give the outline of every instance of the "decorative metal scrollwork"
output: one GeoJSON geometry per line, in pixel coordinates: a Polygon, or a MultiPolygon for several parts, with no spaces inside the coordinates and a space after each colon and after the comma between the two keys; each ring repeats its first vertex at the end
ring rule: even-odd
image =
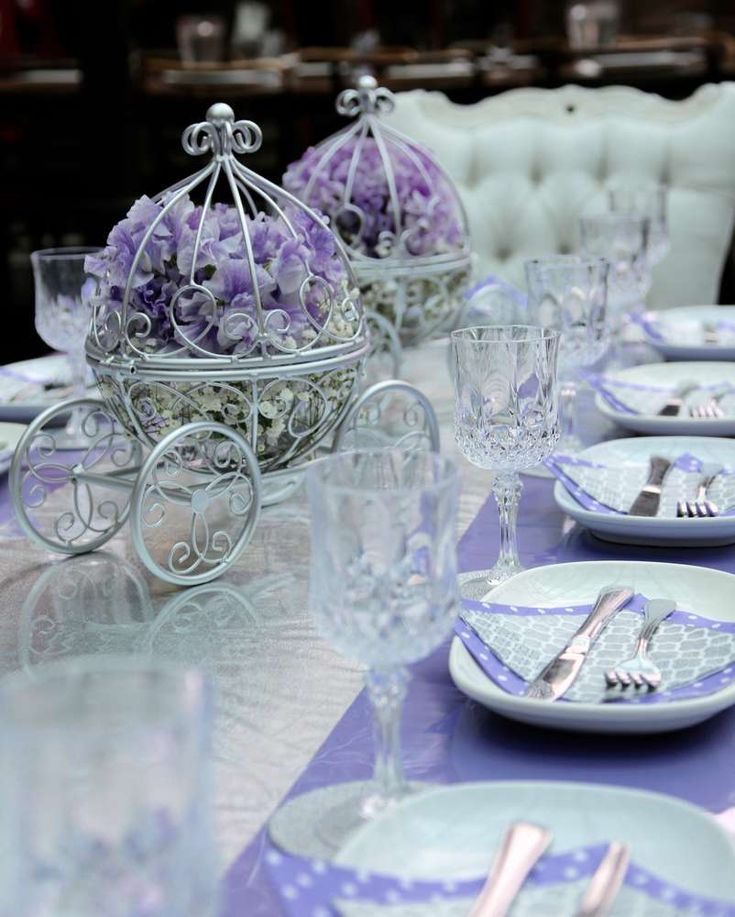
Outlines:
{"type": "Polygon", "coordinates": [[[218,576],[234,562],[251,536],[259,516],[261,501],[260,471],[252,450],[240,434],[224,425],[204,421],[189,424],[169,434],[153,449],[140,470],[133,489],[131,504],[131,523],[133,542],[140,557],[151,572],[169,581],[184,585],[204,583],[218,576]]]}
{"type": "Polygon", "coordinates": [[[17,446],[11,470],[11,491],[18,519],[28,535],[45,547],[60,553],[79,554],[95,550],[113,537],[130,515],[134,547],[144,564],[159,578],[182,585],[208,582],[218,576],[235,561],[251,537],[259,515],[262,496],[260,470],[252,449],[239,433],[226,425],[205,420],[187,424],[164,437],[142,462],[142,444],[122,430],[115,413],[92,399],[62,404],[43,413],[28,429],[17,446]],[[56,448],[57,428],[73,407],[81,412],[81,430],[90,440],[82,451],[56,448]]]}
{"type": "Polygon", "coordinates": [[[405,382],[390,380],[373,385],[363,392],[336,431],[332,451],[358,450],[382,448],[399,448],[409,450],[439,451],[440,446],[438,425],[435,413],[428,399],[417,389],[405,382]]]}
{"type": "Polygon", "coordinates": [[[19,522],[27,534],[47,548],[61,553],[76,554],[92,551],[109,540],[125,522],[129,511],[130,485],[127,476],[136,474],[143,453],[140,444],[125,433],[112,412],[98,401],[87,399],[54,406],[41,414],[28,428],[16,448],[10,472],[10,490],[19,522]],[[87,441],[85,449],[73,450],[58,448],[57,437],[72,407],[80,412],[80,431],[87,441]]]}
{"type": "Polygon", "coordinates": [[[379,313],[393,323],[404,345],[414,344],[453,325],[463,304],[463,294],[471,274],[471,257],[466,216],[455,185],[430,152],[396,129],[386,116],[396,107],[392,92],[378,85],[372,76],[362,76],[356,88],[342,91],[337,98],[337,112],[355,120],[348,126],[309,150],[287,169],[283,184],[310,206],[328,214],[352,261],[366,310],[379,313]]]}

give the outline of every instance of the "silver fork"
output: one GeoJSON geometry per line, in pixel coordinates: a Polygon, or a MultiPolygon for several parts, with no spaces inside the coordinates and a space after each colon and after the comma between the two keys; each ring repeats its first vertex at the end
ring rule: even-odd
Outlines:
{"type": "Polygon", "coordinates": [[[632,684],[637,688],[647,686],[650,690],[659,687],[662,681],[662,675],[660,669],[647,655],[648,646],[660,623],[676,609],[676,602],[664,599],[647,600],[644,615],[644,621],[638,635],[633,657],[616,664],[614,668],[605,673],[605,678],[609,687],[619,686],[624,690],[632,684]]]}
{"type": "Polygon", "coordinates": [[[695,500],[691,501],[677,501],[677,517],[699,518],[714,517],[719,514],[719,508],[717,504],[707,498],[706,494],[713,482],[722,471],[722,467],[715,464],[711,463],[702,465],[702,476],[699,483],[695,500]]]}
{"type": "Polygon", "coordinates": [[[730,392],[730,388],[726,390],[710,395],[705,402],[689,407],[689,414],[692,418],[701,419],[718,419],[725,416],[725,412],[718,401],[730,392]]]}

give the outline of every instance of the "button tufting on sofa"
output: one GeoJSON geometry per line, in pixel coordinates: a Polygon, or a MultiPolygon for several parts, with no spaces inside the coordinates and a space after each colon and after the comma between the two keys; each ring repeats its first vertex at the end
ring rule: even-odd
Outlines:
{"type": "Polygon", "coordinates": [[[400,130],[431,148],[455,180],[467,211],[479,275],[495,271],[512,282],[523,284],[523,259],[548,252],[574,250],[578,237],[577,221],[581,210],[601,208],[607,182],[668,182],[671,252],[655,271],[649,305],[659,307],[716,301],[721,271],[729,246],[735,211],[735,82],[704,86],[688,99],[673,102],[626,86],[595,89],[568,86],[555,90],[522,89],[509,91],[468,106],[457,105],[438,92],[415,91],[397,94],[397,106],[388,119],[400,130]],[[506,241],[511,230],[513,243],[506,241]]]}

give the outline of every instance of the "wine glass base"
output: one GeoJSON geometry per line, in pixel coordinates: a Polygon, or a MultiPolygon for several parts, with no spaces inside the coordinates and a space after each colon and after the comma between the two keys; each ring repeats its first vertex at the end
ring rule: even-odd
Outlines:
{"type": "Polygon", "coordinates": [[[494,587],[508,580],[525,569],[521,564],[502,564],[498,563],[493,568],[482,571],[472,571],[460,574],[458,578],[461,597],[481,602],[494,587]]]}
{"type": "Polygon", "coordinates": [[[418,783],[405,784],[405,793],[398,799],[384,800],[375,790],[375,784],[366,781],[336,784],[305,793],[294,798],[281,807],[271,818],[268,828],[271,841],[284,852],[315,859],[332,859],[352,834],[368,823],[393,808],[408,796],[428,788],[428,784],[418,783]]]}

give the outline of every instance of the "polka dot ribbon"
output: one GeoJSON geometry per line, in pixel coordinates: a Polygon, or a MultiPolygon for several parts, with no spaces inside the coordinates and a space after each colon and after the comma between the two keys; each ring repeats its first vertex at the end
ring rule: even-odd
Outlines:
{"type": "MultiPolygon", "coordinates": [[[[334,901],[344,900],[381,905],[413,904],[474,898],[480,891],[486,877],[460,881],[420,880],[410,881],[389,875],[357,870],[329,862],[305,858],[283,852],[270,843],[264,854],[270,877],[289,917],[339,917],[334,901]]],[[[702,897],[668,883],[642,867],[631,862],[624,881],[625,885],[677,911],[714,917],[735,917],[735,905],[702,897]]],[[[530,873],[527,882],[532,886],[554,886],[590,878],[607,850],[607,844],[597,844],[562,853],[545,855],[530,873]]]]}

